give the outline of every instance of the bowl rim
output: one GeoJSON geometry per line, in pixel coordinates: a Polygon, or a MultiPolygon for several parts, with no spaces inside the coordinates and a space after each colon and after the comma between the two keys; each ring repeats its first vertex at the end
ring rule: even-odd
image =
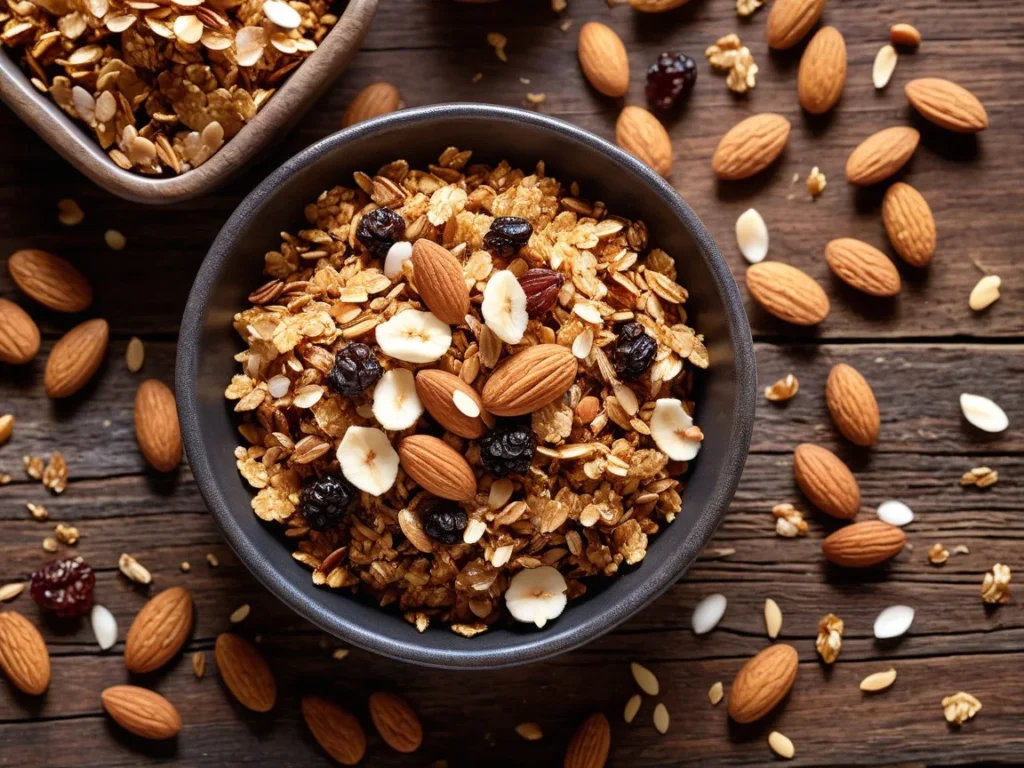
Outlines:
{"type": "Polygon", "coordinates": [[[359,49],[369,29],[379,0],[350,0],[337,22],[315,51],[298,66],[252,119],[213,156],[199,167],[176,176],[155,178],[125,170],[116,165],[81,123],[68,116],[49,95],[38,92],[8,49],[0,49],[0,97],[22,121],[73,166],[99,186],[120,197],[135,202],[160,205],[184,201],[217,189],[237,174],[270,143],[282,137],[307,111],[346,67],[359,49]]]}
{"type": "Polygon", "coordinates": [[[453,669],[506,667],[543,659],[579,647],[611,630],[658,598],[684,573],[713,534],[727,510],[742,473],[752,433],[756,398],[756,369],[750,328],[738,287],[724,258],[698,217],[667,182],[633,156],[588,131],[552,117],[516,108],[468,103],[454,103],[407,109],[365,121],[321,139],[285,162],[246,197],[223,226],[198,271],[180,327],[175,383],[178,409],[187,456],[199,490],[228,543],[242,562],[271,593],[312,624],[358,647],[398,660],[430,667],[453,669]],[[417,645],[415,633],[407,640],[377,634],[311,600],[279,573],[235,520],[212,468],[200,434],[196,380],[198,375],[203,318],[213,287],[240,234],[285,179],[351,140],[379,130],[421,122],[467,117],[472,119],[528,124],[560,135],[609,156],[651,186],[691,234],[723,302],[728,333],[733,340],[735,396],[725,459],[720,464],[719,480],[700,513],[689,536],[657,566],[645,574],[641,589],[634,588],[607,609],[586,617],[570,632],[549,631],[523,636],[524,640],[504,648],[474,649],[470,641],[454,650],[417,645]]]}

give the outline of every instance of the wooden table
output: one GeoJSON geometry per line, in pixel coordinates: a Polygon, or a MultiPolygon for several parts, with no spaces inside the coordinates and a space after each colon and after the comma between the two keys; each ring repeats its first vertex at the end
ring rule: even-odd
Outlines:
{"type": "Polygon", "coordinates": [[[53,657],[53,685],[42,700],[27,699],[0,683],[0,766],[134,766],[152,758],[179,766],[328,764],[297,715],[300,694],[321,691],[351,706],[371,734],[366,766],[424,766],[445,758],[450,766],[557,765],[574,726],[594,710],[608,713],[613,729],[612,766],[765,765],[774,762],[765,738],[774,727],[793,738],[799,764],[943,764],[1024,760],[1024,612],[1021,598],[991,610],[978,598],[982,574],[996,562],[1008,563],[1024,579],[1024,436],[1021,204],[1024,16],[1011,0],[919,0],[909,4],[855,0],[830,3],[824,19],[845,33],[850,77],[836,113],[811,120],[797,108],[795,81],[799,50],[770,55],[764,41],[765,10],[738,22],[731,0],[697,0],[675,12],[650,18],[594,0],[570,0],[568,32],[543,0],[484,5],[386,0],[363,52],[287,142],[218,194],[168,209],[145,208],[112,198],[79,176],[5,110],[0,110],[0,253],[36,246],[71,258],[97,287],[94,313],[110,320],[112,337],[107,363],[95,382],[69,402],[51,403],[42,394],[42,366],[53,343],[76,319],[45,312],[17,293],[4,269],[0,293],[28,307],[44,329],[43,353],[26,369],[1,368],[0,411],[17,414],[14,438],[0,450],[0,468],[15,479],[0,491],[0,583],[22,577],[49,558],[39,546],[56,521],[74,522],[83,534],[75,548],[98,569],[97,598],[118,616],[123,634],[150,591],[182,583],[195,595],[198,622],[184,657],[143,681],[176,702],[187,724],[175,744],[153,746],[128,737],[103,717],[98,692],[127,678],[119,650],[99,654],[87,623],[48,622],[24,594],[11,605],[41,627],[53,657]],[[465,99],[520,106],[527,91],[547,94],[542,109],[611,139],[620,105],[587,87],[575,61],[576,31],[586,19],[600,19],[620,32],[631,54],[632,85],[625,103],[642,104],[643,73],[658,51],[677,48],[701,61],[698,88],[679,115],[667,121],[676,148],[672,182],[708,225],[739,280],[745,267],[732,235],[737,214],[755,205],[770,226],[772,257],[802,267],[828,287],[834,309],[821,329],[798,332],[748,304],[762,385],[794,371],[802,382],[798,398],[781,407],[761,400],[744,480],[712,547],[736,549],[730,557],[704,557],[657,603],[616,631],[579,651],[524,668],[469,674],[418,669],[355,650],[343,661],[331,659],[338,642],[303,622],[261,589],[224,544],[185,465],[170,479],[147,471],[134,443],[131,402],[141,374],[172,381],[176,331],[192,277],[219,227],[249,188],[294,151],[336,129],[352,94],[379,78],[398,84],[409,106],[465,99]],[[821,255],[828,239],[852,235],[890,251],[879,219],[881,188],[857,192],[843,181],[844,160],[855,145],[876,129],[909,122],[922,130],[922,145],[903,176],[927,196],[939,225],[939,250],[929,270],[900,269],[905,287],[896,301],[865,300],[832,279],[821,255]],[[806,510],[792,479],[791,452],[804,440],[834,448],[856,471],[867,509],[890,497],[906,500],[918,515],[907,531],[911,546],[886,569],[849,579],[825,567],[819,547],[830,525],[811,512],[809,537],[783,540],[773,533],[772,505],[791,500],[806,510]],[[729,725],[724,704],[711,708],[705,692],[716,679],[729,684],[744,660],[767,645],[761,605],[771,596],[786,616],[781,639],[799,649],[801,672],[788,702],[761,725],[742,729],[729,725]],[[281,694],[274,714],[254,717],[229,700],[212,664],[212,644],[234,608],[247,601],[254,609],[240,631],[259,640],[277,673],[281,694]],[[789,146],[774,168],[746,184],[715,184],[708,164],[718,138],[740,118],[759,111],[779,111],[794,123],[789,146]],[[972,89],[988,107],[992,128],[976,138],[953,136],[916,119],[901,92],[908,79],[928,75],[952,77],[972,89]],[[882,439],[874,450],[856,450],[836,434],[825,409],[822,386],[830,366],[850,362],[872,382],[882,411],[882,439]],[[378,688],[402,691],[418,710],[428,735],[414,758],[393,753],[372,733],[365,698],[378,688]],[[762,69],[749,98],[735,98],[702,59],[703,48],[730,31],[739,31],[762,69]],[[879,94],[871,87],[870,65],[892,22],[916,23],[926,39],[918,52],[902,54],[891,86],[879,94]],[[627,664],[639,659],[656,673],[673,723],[664,737],[653,730],[649,698],[631,726],[620,715],[634,687],[627,664]],[[997,437],[976,432],[961,419],[957,396],[964,390],[990,395],[1008,410],[1012,428],[997,437]],[[55,497],[22,473],[21,455],[63,451],[72,472],[67,492],[55,497]],[[871,639],[874,615],[896,602],[918,609],[911,634],[883,646],[871,639]],[[826,669],[813,651],[817,620],[831,610],[847,621],[841,660],[826,669]],[[729,610],[715,633],[698,639],[688,629],[696,600],[715,591],[729,596],[729,610]],[[985,709],[961,729],[946,726],[939,701],[960,689],[980,697],[985,709]],[[976,315],[966,305],[980,265],[1003,277],[1003,299],[976,315]],[[149,592],[128,582],[115,567],[120,552],[135,554],[156,576],[149,592]],[[869,698],[856,688],[863,675],[892,666],[900,673],[892,690],[869,698]],[[999,484],[983,490],[959,488],[961,473],[980,464],[999,470],[999,484]],[[74,197],[86,211],[85,223],[70,229],[56,223],[56,201],[74,197]],[[127,373],[122,356],[133,334],[147,342],[144,374],[127,373]],[[930,566],[925,553],[935,541],[970,547],[941,567],[930,566]],[[824,194],[812,203],[802,182],[815,164],[830,178],[824,194]],[[508,63],[500,63],[484,39],[491,30],[508,35],[508,63]],[[526,743],[512,729],[523,720],[542,724],[544,740],[526,743]],[[128,249],[115,254],[102,241],[108,226],[127,235],[128,249]],[[210,657],[206,679],[194,679],[188,657],[198,649],[210,657]],[[29,500],[49,507],[51,523],[35,522],[24,509],[29,500]]]}

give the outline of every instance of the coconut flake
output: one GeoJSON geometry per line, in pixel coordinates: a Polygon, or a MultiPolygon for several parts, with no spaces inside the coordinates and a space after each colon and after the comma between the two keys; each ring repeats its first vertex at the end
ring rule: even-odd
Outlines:
{"type": "Polygon", "coordinates": [[[108,650],[116,644],[118,635],[118,627],[116,619],[109,609],[102,605],[95,604],[91,611],[90,617],[92,628],[98,644],[101,650],[108,650]]]}
{"type": "Polygon", "coordinates": [[[879,49],[874,60],[872,75],[874,87],[877,89],[882,89],[888,84],[894,71],[898,58],[897,52],[892,45],[886,44],[879,49]]]}
{"type": "Polygon", "coordinates": [[[694,609],[691,622],[692,630],[695,634],[700,635],[708,633],[717,625],[724,615],[727,605],[727,598],[719,592],[708,596],[701,600],[694,609]]]}
{"type": "Polygon", "coordinates": [[[972,425],[986,432],[997,433],[1004,431],[1008,426],[1008,418],[1005,412],[994,402],[988,398],[973,394],[965,393],[960,395],[960,404],[963,415],[972,425]]]}
{"type": "Polygon", "coordinates": [[[912,522],[914,518],[914,513],[907,504],[897,500],[891,500],[881,503],[877,509],[877,515],[880,520],[891,525],[901,527],[905,526],[912,522]]]}
{"type": "Polygon", "coordinates": [[[901,636],[909,630],[915,615],[915,611],[912,607],[903,605],[895,605],[885,609],[879,614],[874,623],[874,634],[877,639],[891,639],[901,636]]]}
{"type": "Polygon", "coordinates": [[[769,236],[766,224],[761,216],[755,209],[751,208],[739,216],[736,222],[736,237],[740,252],[749,263],[759,263],[765,259],[768,251],[769,243],[769,236]]]}

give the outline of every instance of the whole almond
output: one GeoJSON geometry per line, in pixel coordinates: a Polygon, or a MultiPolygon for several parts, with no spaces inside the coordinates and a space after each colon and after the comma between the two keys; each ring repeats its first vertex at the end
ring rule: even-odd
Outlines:
{"type": "Polygon", "coordinates": [[[45,692],[49,685],[51,672],[50,660],[47,648],[39,631],[22,615],[15,611],[6,611],[0,614],[0,667],[13,685],[25,694],[40,695],[45,692]]]}
{"type": "Polygon", "coordinates": [[[786,146],[791,128],[789,121],[781,115],[770,113],[762,113],[747,118],[734,126],[719,141],[712,159],[712,168],[718,179],[735,180],[746,178],[763,170],[776,160],[786,146]]]}
{"type": "Polygon", "coordinates": [[[137,442],[144,457],[157,471],[168,472],[177,467],[181,459],[182,445],[174,395],[170,388],[157,379],[149,379],[141,382],[135,398],[134,417],[137,442]]]}
{"type": "Polygon", "coordinates": [[[799,101],[803,108],[813,114],[823,114],[833,108],[840,98],[845,82],[847,71],[847,54],[845,41],[841,33],[835,27],[822,27],[813,37],[803,53],[799,67],[797,84],[799,101]]]}
{"type": "Polygon", "coordinates": [[[115,685],[104,690],[101,695],[102,705],[113,720],[126,730],[142,738],[152,740],[163,740],[172,738],[180,732],[182,723],[177,710],[166,698],[148,689],[131,685],[115,685]]]}
{"type": "Polygon", "coordinates": [[[65,398],[79,391],[98,370],[103,361],[108,341],[109,329],[107,322],[101,319],[94,319],[85,322],[71,329],[54,345],[47,360],[44,372],[44,385],[47,395],[52,398],[65,398]]]}
{"type": "Polygon", "coordinates": [[[770,10],[766,26],[766,38],[770,47],[779,50],[788,49],[799,43],[813,27],[820,17],[826,4],[826,0],[775,0],[770,10]]]}
{"type": "Polygon", "coordinates": [[[574,734],[568,746],[564,760],[564,768],[602,768],[606,765],[611,743],[610,725],[606,716],[600,713],[596,713],[585,719],[574,734]]]}
{"type": "Polygon", "coordinates": [[[484,386],[482,398],[486,410],[498,416],[517,416],[531,413],[561,397],[574,383],[577,370],[577,361],[570,349],[557,344],[540,344],[529,347],[507,359],[496,368],[484,386]]]}
{"type": "Polygon", "coordinates": [[[380,736],[392,749],[402,753],[413,753],[421,746],[423,736],[422,727],[415,713],[404,699],[394,694],[381,692],[375,692],[369,696],[369,706],[371,717],[380,736]]]}
{"type": "Polygon", "coordinates": [[[915,129],[903,126],[894,126],[882,130],[868,137],[849,156],[846,166],[846,175],[849,182],[859,185],[871,185],[890,177],[907,163],[916,149],[920,138],[919,132],[915,129]]]}
{"type": "Polygon", "coordinates": [[[630,0],[630,5],[634,10],[645,13],[659,13],[675,9],[689,2],[689,0],[630,0]]]}
{"type": "Polygon", "coordinates": [[[938,78],[920,78],[908,82],[905,87],[905,93],[912,106],[929,121],[948,130],[959,133],[974,133],[986,129],[989,123],[987,113],[981,101],[967,89],[949,80],[938,78]]]}
{"type": "Polygon", "coordinates": [[[416,289],[431,312],[444,322],[454,326],[463,323],[469,310],[469,295],[460,261],[445,248],[429,240],[422,238],[414,242],[412,257],[416,289]]]}
{"type": "Polygon", "coordinates": [[[443,428],[461,437],[472,439],[478,438],[483,434],[485,426],[480,416],[471,417],[462,412],[456,405],[453,398],[455,392],[461,392],[472,401],[483,413],[483,404],[478,394],[458,376],[438,369],[423,369],[416,374],[415,382],[417,394],[425,409],[443,428]]]}
{"type": "Polygon", "coordinates": [[[794,473],[796,481],[801,490],[811,503],[823,512],[839,519],[853,519],[860,509],[860,490],[856,480],[846,465],[834,453],[820,446],[805,443],[797,446],[794,452],[794,473]]]}
{"type": "Polygon", "coordinates": [[[304,720],[316,740],[329,755],[340,764],[350,766],[355,765],[361,761],[366,752],[366,737],[359,720],[346,710],[332,702],[317,696],[307,695],[301,700],[301,709],[304,720]]]}
{"type": "Polygon", "coordinates": [[[16,365],[24,364],[34,359],[40,347],[41,339],[39,330],[35,322],[20,306],[6,299],[0,299],[0,362],[16,365]]]}
{"type": "Polygon", "coordinates": [[[18,288],[31,298],[53,310],[61,312],[82,312],[91,305],[93,296],[91,284],[70,262],[39,249],[18,250],[9,257],[8,266],[11,275],[18,288]]]}
{"type": "Polygon", "coordinates": [[[937,238],[935,221],[930,207],[924,197],[915,188],[903,182],[896,182],[887,189],[882,206],[882,217],[886,232],[891,244],[901,258],[912,266],[923,267],[930,263],[936,250],[937,238]]]}
{"type": "Polygon", "coordinates": [[[890,29],[890,41],[895,45],[899,45],[909,47],[917,47],[921,42],[921,33],[913,26],[907,23],[896,23],[890,29]]]}
{"type": "Polygon", "coordinates": [[[822,322],[828,315],[830,307],[829,301],[824,291],[816,281],[799,269],[780,262],[762,262],[749,266],[746,272],[746,285],[752,297],[768,312],[783,320],[796,325],[809,326],[822,322]]]}
{"type": "Polygon", "coordinates": [[[851,238],[840,238],[827,243],[825,250],[825,258],[832,271],[846,283],[856,289],[873,296],[886,297],[897,295],[901,288],[901,278],[891,260],[883,253],[865,242],[851,238]]]}
{"type": "Polygon", "coordinates": [[[181,649],[192,630],[194,618],[193,603],[190,593],[184,587],[172,587],[156,595],[145,604],[134,620],[126,636],[124,656],[124,662],[128,671],[141,674],[151,672],[167,664],[181,649]]]}
{"type": "Polygon", "coordinates": [[[876,520],[870,520],[851,524],[839,529],[827,537],[822,544],[822,551],[829,561],[840,566],[857,568],[874,566],[895,556],[901,552],[905,544],[906,536],[901,528],[876,520]]]}
{"type": "Polygon", "coordinates": [[[737,723],[744,724],[755,722],[770,713],[786,696],[794,684],[798,670],[798,654],[792,646],[784,644],[775,644],[763,650],[746,662],[734,680],[729,694],[728,711],[731,718],[737,723]]]}
{"type": "Polygon", "coordinates": [[[853,367],[843,362],[834,366],[831,370],[826,383],[826,402],[833,421],[841,433],[854,444],[864,447],[874,444],[878,439],[880,428],[880,413],[873,391],[866,379],[853,367]]]}
{"type": "Polygon", "coordinates": [[[457,501],[466,501],[473,498],[476,492],[476,480],[472,469],[464,457],[441,439],[426,435],[413,435],[403,439],[399,444],[398,451],[401,466],[412,479],[429,492],[441,498],[457,501]]]}
{"type": "Polygon", "coordinates": [[[581,27],[578,40],[578,57],[585,76],[592,86],[604,95],[617,98],[626,95],[629,83],[629,64],[626,49],[621,39],[610,27],[597,22],[588,22],[581,27]]]}
{"type": "Polygon", "coordinates": [[[672,162],[672,148],[669,136],[663,125],[652,113],[640,107],[628,106],[621,111],[616,123],[616,143],[621,147],[653,169],[662,176],[667,176],[671,170],[672,162]]]}
{"type": "Polygon", "coordinates": [[[236,634],[230,633],[222,633],[217,637],[215,645],[215,658],[220,675],[228,689],[238,702],[248,709],[255,712],[266,712],[272,709],[276,700],[276,681],[270,668],[263,656],[254,646],[236,634]]]}
{"type": "Polygon", "coordinates": [[[399,90],[393,85],[386,82],[377,82],[367,86],[358,93],[349,104],[343,116],[342,125],[346,127],[375,117],[393,112],[401,108],[401,100],[399,90]]]}

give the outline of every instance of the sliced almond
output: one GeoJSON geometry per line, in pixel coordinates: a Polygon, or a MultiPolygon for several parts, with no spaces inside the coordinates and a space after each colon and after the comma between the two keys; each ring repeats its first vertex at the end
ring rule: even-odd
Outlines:
{"type": "Polygon", "coordinates": [[[898,58],[898,54],[895,48],[890,44],[885,44],[879,49],[874,60],[872,75],[874,87],[877,89],[883,89],[889,82],[894,72],[898,58]]]}
{"type": "Polygon", "coordinates": [[[764,615],[766,628],[768,635],[772,640],[776,639],[781,631],[783,620],[783,616],[780,608],[774,599],[769,598],[765,600],[764,611],[764,615]]]}
{"type": "Polygon", "coordinates": [[[897,673],[894,667],[888,670],[874,673],[864,678],[859,685],[860,690],[866,692],[878,692],[888,688],[896,681],[897,673]]]}
{"type": "Polygon", "coordinates": [[[769,235],[766,224],[756,209],[750,208],[738,217],[735,225],[737,242],[740,252],[749,263],[753,264],[763,261],[767,255],[769,246],[769,235]]]}
{"type": "Polygon", "coordinates": [[[647,695],[654,696],[658,696],[660,688],[657,677],[647,668],[635,662],[631,664],[631,670],[633,677],[637,684],[647,695]]]}

